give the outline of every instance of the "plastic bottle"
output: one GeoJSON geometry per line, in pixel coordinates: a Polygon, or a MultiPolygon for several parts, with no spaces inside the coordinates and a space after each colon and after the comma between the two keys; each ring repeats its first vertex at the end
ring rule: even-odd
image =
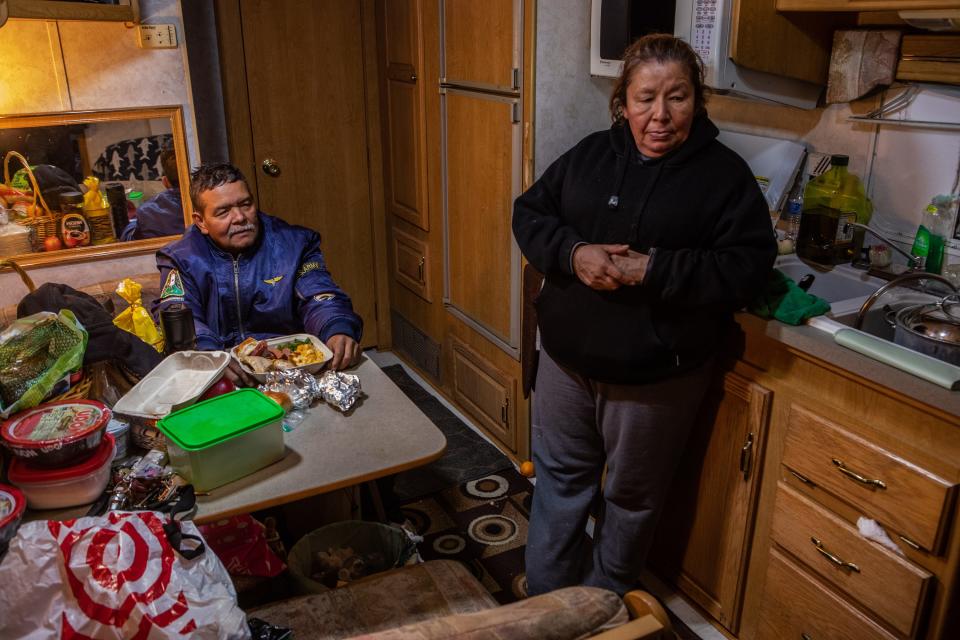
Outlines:
{"type": "Polygon", "coordinates": [[[911,252],[916,257],[922,260],[921,266],[926,272],[938,274],[942,272],[945,249],[945,240],[949,236],[951,223],[951,213],[949,206],[945,206],[936,198],[924,209],[911,252]]]}
{"type": "Polygon", "coordinates": [[[799,235],[803,204],[804,200],[803,195],[803,185],[802,176],[798,176],[797,180],[788,196],[784,218],[785,222],[785,237],[795,242],[799,235]]]}
{"type": "Polygon", "coordinates": [[[833,155],[831,159],[831,168],[823,174],[810,180],[804,190],[797,252],[799,256],[819,263],[838,264],[859,257],[863,244],[864,231],[848,224],[854,222],[866,225],[869,221],[872,213],[872,204],[868,198],[858,177],[848,172],[849,157],[844,155],[833,155]]]}

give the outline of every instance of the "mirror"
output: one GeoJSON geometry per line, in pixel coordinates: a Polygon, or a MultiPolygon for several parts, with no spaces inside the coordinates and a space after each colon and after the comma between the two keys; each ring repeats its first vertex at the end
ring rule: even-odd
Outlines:
{"type": "Polygon", "coordinates": [[[0,116],[0,159],[3,163],[0,187],[0,258],[11,258],[22,266],[60,264],[151,252],[173,240],[192,222],[189,194],[189,166],[181,106],[14,116],[0,116]],[[101,199],[87,193],[90,175],[98,180],[101,199]],[[145,215],[137,218],[141,206],[145,215]]]}

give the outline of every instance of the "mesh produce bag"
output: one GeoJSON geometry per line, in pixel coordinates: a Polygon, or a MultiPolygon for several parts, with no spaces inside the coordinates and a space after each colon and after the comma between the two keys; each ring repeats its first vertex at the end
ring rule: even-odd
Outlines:
{"type": "Polygon", "coordinates": [[[71,311],[64,309],[58,314],[42,312],[18,319],[0,334],[0,415],[4,418],[18,411],[38,405],[50,392],[62,377],[81,366],[87,342],[87,333],[71,311]]]}

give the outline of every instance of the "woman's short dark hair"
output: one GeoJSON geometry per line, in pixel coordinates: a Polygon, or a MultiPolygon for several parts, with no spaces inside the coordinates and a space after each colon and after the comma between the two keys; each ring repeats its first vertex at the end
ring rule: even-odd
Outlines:
{"type": "Polygon", "coordinates": [[[653,62],[661,64],[672,62],[680,64],[686,71],[694,90],[694,106],[696,115],[705,114],[708,89],[705,85],[703,64],[701,58],[686,42],[670,34],[649,34],[638,39],[625,50],[623,58],[623,69],[617,81],[610,99],[609,106],[612,120],[617,123],[623,122],[623,111],[627,101],[626,90],[635,70],[641,66],[653,62]]]}
{"type": "Polygon", "coordinates": [[[190,197],[195,211],[202,213],[202,206],[200,200],[201,194],[223,185],[239,181],[244,183],[249,191],[249,186],[242,172],[234,166],[228,163],[216,163],[212,164],[204,164],[195,169],[191,174],[190,197]]]}

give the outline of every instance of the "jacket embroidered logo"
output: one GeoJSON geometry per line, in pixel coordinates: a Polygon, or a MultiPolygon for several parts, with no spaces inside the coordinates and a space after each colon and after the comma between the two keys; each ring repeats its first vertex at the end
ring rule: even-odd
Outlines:
{"type": "Polygon", "coordinates": [[[170,271],[167,277],[161,292],[161,300],[167,300],[175,298],[183,298],[185,293],[181,278],[177,270],[175,269],[170,271]]]}
{"type": "Polygon", "coordinates": [[[336,296],[332,293],[326,293],[322,294],[314,295],[314,299],[318,302],[323,302],[332,299],[336,296]]]}
{"type": "Polygon", "coordinates": [[[270,285],[276,285],[279,281],[283,279],[284,275],[280,275],[269,279],[265,279],[263,282],[270,285]]]}

